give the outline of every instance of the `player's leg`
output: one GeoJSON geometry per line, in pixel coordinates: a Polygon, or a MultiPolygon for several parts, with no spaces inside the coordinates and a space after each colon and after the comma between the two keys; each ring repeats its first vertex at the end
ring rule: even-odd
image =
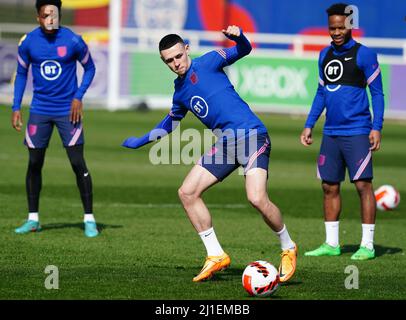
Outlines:
{"type": "Polygon", "coordinates": [[[355,184],[360,198],[361,206],[362,234],[362,237],[360,247],[356,253],[354,253],[351,259],[356,260],[367,260],[375,258],[374,241],[375,222],[376,214],[376,202],[372,182],[367,180],[359,180],[355,182],[355,184]]]}
{"type": "Polygon", "coordinates": [[[376,203],[373,186],[371,180],[359,180],[355,182],[355,185],[361,201],[361,219],[363,224],[375,224],[376,216],[376,203]]]}
{"type": "Polygon", "coordinates": [[[38,221],[39,203],[40,192],[42,187],[42,170],[45,158],[46,148],[32,149],[28,148],[29,156],[28,166],[26,176],[26,189],[28,205],[29,213],[29,220],[33,220],[38,221]]]}
{"type": "Polygon", "coordinates": [[[346,147],[345,157],[351,181],[354,183],[360,199],[361,209],[362,233],[362,238],[359,250],[350,258],[354,260],[367,260],[375,258],[374,242],[374,238],[376,211],[376,202],[372,182],[373,177],[372,158],[372,153],[369,149],[370,145],[368,135],[357,135],[359,136],[345,137],[346,147]]]}
{"type": "Polygon", "coordinates": [[[23,225],[15,230],[16,233],[23,234],[33,231],[40,231],[41,229],[39,221],[39,199],[42,186],[42,169],[44,162],[46,150],[52,133],[52,124],[50,121],[49,117],[40,115],[30,114],[26,130],[24,143],[26,144],[29,154],[29,158],[26,176],[26,190],[28,205],[28,219],[23,225]]]}
{"type": "MultiPolygon", "coordinates": [[[[261,213],[264,220],[267,224],[273,231],[278,232],[284,228],[284,225],[281,213],[279,209],[275,204],[271,202],[268,196],[267,190],[267,170],[260,168],[251,168],[246,175],[246,181],[245,181],[247,197],[251,205],[261,213]]],[[[293,243],[289,242],[284,244],[281,240],[281,249],[287,249],[293,243]]]]}
{"type": "MultiPolygon", "coordinates": [[[[75,146],[66,147],[66,151],[72,168],[75,174],[76,178],[77,185],[79,189],[84,211],[85,215],[93,215],[93,204],[92,181],[91,176],[87,168],[86,163],[84,157],[84,145],[77,145],[75,146]]],[[[89,221],[88,219],[84,221],[89,221]]],[[[94,218],[91,220],[94,221],[94,218]]]]}
{"type": "Polygon", "coordinates": [[[322,245],[316,249],[311,251],[305,252],[305,256],[336,256],[341,254],[341,250],[339,244],[339,219],[341,207],[340,182],[344,180],[345,168],[339,144],[336,137],[331,137],[324,135],[320,149],[320,153],[318,158],[317,171],[317,175],[322,181],[323,199],[324,215],[326,239],[322,245]]]}
{"type": "Polygon", "coordinates": [[[202,193],[210,187],[218,182],[217,178],[205,168],[199,165],[195,165],[185,179],[178,191],[179,197],[190,221],[201,238],[207,252],[206,260],[203,267],[197,276],[193,278],[194,283],[211,278],[214,273],[228,267],[230,263],[230,258],[223,250],[218,240],[214,229],[212,225],[212,221],[210,213],[202,198],[202,193]]]}
{"type": "Polygon", "coordinates": [[[190,221],[198,233],[200,233],[212,227],[212,222],[210,213],[203,200],[201,197],[202,193],[210,187],[218,182],[218,179],[211,173],[200,165],[195,165],[186,177],[178,191],[179,197],[190,221]]]}
{"type": "Polygon", "coordinates": [[[83,149],[85,145],[81,144],[83,145],[78,145],[66,147],[66,151],[68,155],[72,168],[76,176],[76,181],[80,194],[84,211],[84,219],[83,217],[85,234],[88,237],[94,237],[99,234],[96,223],[93,213],[93,200],[92,183],[92,179],[89,170],[88,170],[85,162],[83,149]]]}
{"type": "Polygon", "coordinates": [[[99,234],[93,212],[93,203],[92,180],[84,158],[84,143],[83,126],[82,122],[73,124],[69,121],[69,117],[61,117],[54,120],[57,126],[57,127],[67,153],[71,165],[76,177],[76,181],[80,194],[84,211],[84,232],[87,237],[94,237],[99,234]]]}
{"type": "Polygon", "coordinates": [[[28,148],[29,156],[28,166],[26,176],[26,190],[28,205],[28,218],[26,222],[20,227],[14,230],[19,234],[24,234],[33,231],[33,232],[42,230],[39,223],[39,201],[40,193],[42,186],[42,169],[44,161],[46,148],[32,149],[28,148]]]}
{"type": "Polygon", "coordinates": [[[203,192],[218,182],[222,180],[238,167],[238,165],[235,160],[235,156],[228,162],[227,145],[221,137],[216,143],[208,152],[204,154],[185,179],[179,191],[179,196],[186,212],[193,226],[199,234],[207,252],[206,260],[203,267],[198,275],[192,279],[196,282],[209,279],[216,272],[227,268],[231,262],[230,258],[223,250],[218,240],[214,229],[212,225],[212,220],[208,209],[204,203],[201,196],[203,192]]]}
{"type": "MultiPolygon", "coordinates": [[[[281,261],[279,268],[280,278],[280,282],[286,282],[292,277],[296,269],[297,246],[292,240],[284,223],[279,209],[274,203],[270,201],[267,190],[268,169],[270,149],[270,139],[268,135],[253,135],[246,139],[244,149],[247,157],[243,164],[244,172],[246,180],[245,183],[247,197],[252,206],[258,210],[267,224],[276,234],[279,238],[282,250],[281,261]]],[[[240,150],[238,153],[241,154],[240,150]]]]}
{"type": "Polygon", "coordinates": [[[267,171],[262,168],[251,168],[246,175],[246,187],[247,197],[252,206],[258,210],[266,223],[275,233],[279,238],[282,252],[281,255],[281,261],[279,267],[280,282],[286,282],[293,276],[296,269],[297,251],[297,246],[292,240],[286,226],[283,222],[281,213],[278,207],[269,199],[267,191],[267,171]]]}

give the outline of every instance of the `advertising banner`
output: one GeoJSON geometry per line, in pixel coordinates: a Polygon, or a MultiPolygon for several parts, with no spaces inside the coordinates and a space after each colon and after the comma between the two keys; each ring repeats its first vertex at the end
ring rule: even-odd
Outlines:
{"type": "MultiPolygon", "coordinates": [[[[263,109],[271,111],[277,107],[278,111],[294,112],[306,110],[310,108],[318,86],[318,64],[316,59],[279,58],[254,55],[250,55],[225,69],[232,83],[239,94],[251,106],[259,106],[263,109]]],[[[173,81],[175,76],[161,61],[158,53],[143,52],[131,54],[130,94],[136,96],[159,95],[166,95],[171,96],[173,92],[173,81]]],[[[393,72],[394,67],[381,63],[381,68],[386,106],[389,110],[391,106],[392,87],[394,89],[396,108],[406,110],[406,106],[402,101],[406,101],[406,92],[401,90],[399,85],[400,81],[394,82],[391,73],[395,74],[395,78],[401,78],[406,79],[406,65],[403,69],[403,74],[399,71],[393,72]],[[392,80],[393,86],[389,86],[392,80]]]]}
{"type": "MultiPolygon", "coordinates": [[[[252,108],[259,108],[264,111],[293,112],[309,111],[318,85],[317,59],[281,58],[252,54],[238,61],[225,69],[232,83],[239,94],[252,108]]],[[[130,100],[146,97],[158,97],[165,98],[170,103],[174,88],[173,82],[176,77],[161,60],[158,52],[150,52],[122,53],[120,72],[120,95],[130,100]]],[[[406,90],[404,90],[404,81],[406,77],[406,65],[380,64],[382,75],[386,110],[393,114],[406,116],[406,90]]],[[[106,101],[108,90],[108,52],[106,46],[89,47],[96,66],[96,75],[85,97],[88,102],[98,104],[102,101],[106,101]]],[[[17,46],[4,43],[0,43],[0,94],[4,103],[6,96],[9,102],[13,94],[13,86],[12,82],[17,62],[17,46]]],[[[25,94],[26,99],[32,94],[32,78],[30,73],[25,94]]],[[[78,81],[82,80],[83,69],[78,65],[78,81]]]]}

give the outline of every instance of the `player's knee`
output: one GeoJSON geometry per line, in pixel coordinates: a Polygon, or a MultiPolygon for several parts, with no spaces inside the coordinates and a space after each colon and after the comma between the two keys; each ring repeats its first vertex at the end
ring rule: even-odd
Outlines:
{"type": "Polygon", "coordinates": [[[42,166],[41,163],[32,159],[29,160],[28,169],[31,171],[37,171],[41,170],[42,166]]]}
{"type": "Polygon", "coordinates": [[[335,197],[339,195],[340,191],[340,186],[337,184],[335,184],[323,183],[322,186],[323,191],[325,196],[330,197],[335,197]]]}
{"type": "Polygon", "coordinates": [[[178,189],[178,193],[179,199],[183,202],[181,203],[187,202],[190,197],[190,194],[187,190],[187,189],[182,186],[178,189]]]}
{"type": "Polygon", "coordinates": [[[369,181],[365,181],[359,180],[361,181],[356,181],[355,184],[357,191],[361,194],[369,193],[373,192],[372,183],[369,181]]]}
{"type": "Polygon", "coordinates": [[[83,145],[78,145],[76,146],[66,147],[67,154],[71,164],[72,168],[76,174],[82,174],[87,172],[88,171],[86,165],[83,152],[83,145]]]}
{"type": "Polygon", "coordinates": [[[192,202],[198,198],[199,196],[197,193],[190,189],[186,187],[183,186],[178,189],[178,195],[182,203],[186,204],[192,202]]]}
{"type": "Polygon", "coordinates": [[[267,205],[268,201],[267,197],[263,195],[255,193],[253,193],[247,195],[248,200],[252,206],[256,208],[261,210],[262,209],[267,205]]]}
{"type": "Polygon", "coordinates": [[[75,173],[83,173],[87,172],[87,170],[85,162],[83,158],[71,158],[70,160],[72,168],[73,169],[75,173]]]}
{"type": "Polygon", "coordinates": [[[28,169],[28,170],[33,171],[41,171],[41,170],[43,166],[44,161],[42,157],[31,156],[30,158],[29,156],[28,169]]]}

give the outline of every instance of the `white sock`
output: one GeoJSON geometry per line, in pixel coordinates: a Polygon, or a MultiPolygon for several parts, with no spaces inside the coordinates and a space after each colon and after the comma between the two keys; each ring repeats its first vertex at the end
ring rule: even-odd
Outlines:
{"type": "Polygon", "coordinates": [[[374,248],[373,241],[374,243],[374,234],[375,224],[362,224],[362,237],[361,246],[368,248],[369,250],[373,250],[374,248]]]}
{"type": "Polygon", "coordinates": [[[91,214],[85,213],[84,216],[84,222],[95,222],[95,219],[93,214],[91,214]]]}
{"type": "Polygon", "coordinates": [[[337,247],[339,244],[339,221],[328,221],[330,222],[325,222],[326,237],[326,241],[325,242],[329,245],[333,247],[337,247]]]}
{"type": "Polygon", "coordinates": [[[281,245],[281,249],[284,250],[289,249],[293,249],[295,246],[294,242],[291,240],[290,236],[286,227],[286,225],[284,225],[282,229],[278,232],[276,232],[280,240],[281,245]]]}
{"type": "Polygon", "coordinates": [[[28,219],[28,220],[37,221],[38,223],[39,219],[38,212],[29,212],[28,219]]]}
{"type": "Polygon", "coordinates": [[[206,248],[208,257],[209,256],[218,256],[223,254],[224,252],[220,244],[217,239],[214,229],[213,230],[213,227],[205,231],[198,233],[202,240],[206,248]]]}

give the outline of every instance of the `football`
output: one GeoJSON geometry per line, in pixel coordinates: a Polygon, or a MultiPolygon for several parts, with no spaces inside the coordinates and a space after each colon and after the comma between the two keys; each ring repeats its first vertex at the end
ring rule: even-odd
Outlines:
{"type": "Polygon", "coordinates": [[[400,195],[399,193],[393,186],[389,185],[382,185],[374,192],[377,206],[378,209],[383,211],[387,211],[395,209],[399,204],[400,200],[400,195]]]}
{"type": "Polygon", "coordinates": [[[277,289],[279,285],[279,274],[276,268],[270,263],[266,261],[259,260],[250,263],[245,269],[242,276],[242,283],[245,290],[252,296],[265,297],[269,296],[274,293],[277,289]]]}

